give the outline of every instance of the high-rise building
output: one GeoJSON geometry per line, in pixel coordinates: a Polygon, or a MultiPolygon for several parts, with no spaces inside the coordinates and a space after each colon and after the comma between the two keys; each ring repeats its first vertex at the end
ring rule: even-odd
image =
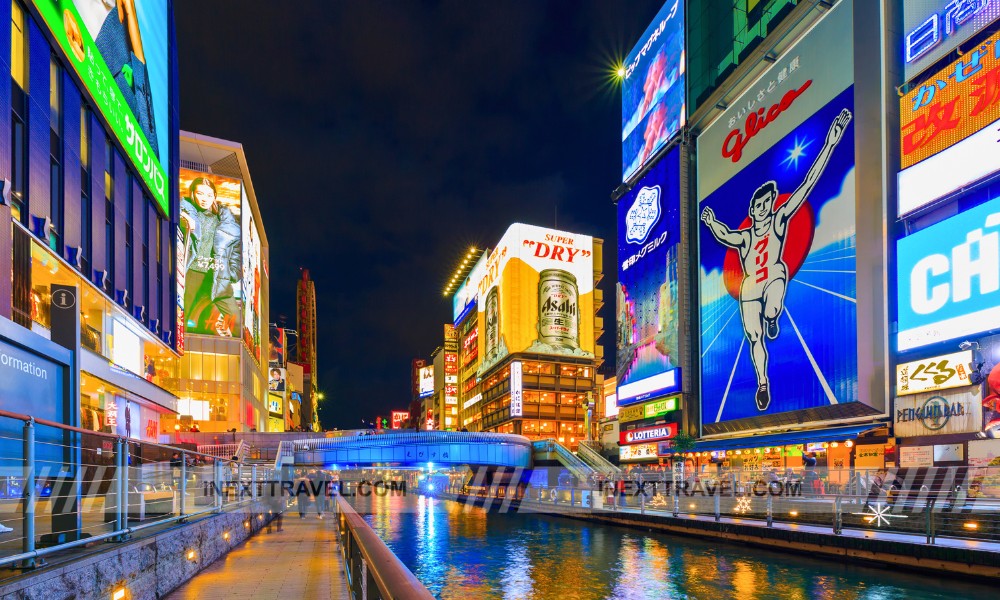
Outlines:
{"type": "Polygon", "coordinates": [[[176,413],[177,399],[169,390],[169,382],[178,376],[180,343],[172,325],[176,320],[175,286],[171,270],[175,231],[179,217],[178,197],[170,184],[178,135],[176,71],[171,1],[150,2],[136,26],[144,44],[143,78],[125,79],[121,57],[103,53],[112,44],[125,44],[116,13],[101,3],[84,11],[73,2],[14,0],[0,3],[12,25],[0,34],[6,54],[0,71],[9,78],[0,97],[0,171],[5,193],[0,206],[0,328],[0,408],[80,427],[147,441],[157,441],[165,418],[176,413]],[[65,36],[70,27],[78,31],[73,43],[65,36]]]}
{"type": "Polygon", "coordinates": [[[600,388],[603,378],[596,372],[603,361],[603,348],[595,342],[603,333],[603,320],[596,315],[603,305],[603,294],[596,286],[602,277],[602,240],[584,235],[514,223],[484,261],[472,268],[471,276],[459,290],[465,299],[456,298],[456,305],[463,304],[455,326],[459,355],[458,365],[459,429],[522,434],[533,439],[555,439],[573,449],[585,438],[587,403],[600,388]]]}
{"type": "Polygon", "coordinates": [[[268,333],[269,299],[268,254],[269,248],[242,144],[183,131],[180,136],[180,160],[178,183],[181,197],[176,259],[178,330],[183,332],[185,349],[178,376],[168,384],[179,398],[177,420],[167,419],[168,430],[183,432],[193,430],[211,432],[283,429],[269,421],[268,390],[268,333]]]}
{"type": "Polygon", "coordinates": [[[304,427],[314,429],[318,427],[317,398],[316,390],[318,386],[317,375],[317,344],[316,337],[317,325],[315,284],[310,278],[308,269],[303,269],[302,278],[297,282],[296,301],[296,313],[298,337],[296,356],[296,362],[303,366],[305,385],[302,407],[301,421],[304,427]]]}

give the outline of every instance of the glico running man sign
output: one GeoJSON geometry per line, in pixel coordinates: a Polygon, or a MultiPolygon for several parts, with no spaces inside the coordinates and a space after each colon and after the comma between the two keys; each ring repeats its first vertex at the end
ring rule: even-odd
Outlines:
{"type": "Polygon", "coordinates": [[[857,401],[857,332],[855,256],[855,179],[852,52],[842,39],[851,29],[852,2],[840,2],[804,39],[790,49],[734,106],[747,108],[745,120],[730,127],[725,114],[699,139],[702,396],[702,426],[728,421],[857,401]],[[727,181],[718,181],[719,171],[734,173],[727,181]]]}

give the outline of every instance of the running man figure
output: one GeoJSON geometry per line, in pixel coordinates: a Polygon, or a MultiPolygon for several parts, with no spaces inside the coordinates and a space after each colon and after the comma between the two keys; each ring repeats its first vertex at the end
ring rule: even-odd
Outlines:
{"type": "Polygon", "coordinates": [[[717,220],[711,208],[707,207],[703,210],[701,218],[718,242],[739,252],[744,277],[740,289],[740,309],[745,335],[751,346],[751,357],[759,384],[755,399],[758,410],[765,411],[770,403],[769,383],[767,371],[768,351],[763,337],[773,340],[777,338],[779,331],[778,321],[783,309],[788,270],[781,257],[789,220],[804,203],[825,169],[832,152],[841,139],[852,117],[851,111],[844,109],[836,118],[830,128],[825,143],[807,174],[805,180],[794,192],[786,203],[775,209],[774,205],[779,195],[776,182],[772,180],[761,185],[754,193],[750,201],[749,213],[752,223],[748,229],[732,230],[717,220]]]}

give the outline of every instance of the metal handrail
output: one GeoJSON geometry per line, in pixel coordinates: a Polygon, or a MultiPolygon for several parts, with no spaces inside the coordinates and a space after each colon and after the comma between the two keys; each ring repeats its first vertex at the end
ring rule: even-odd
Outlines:
{"type": "Polygon", "coordinates": [[[342,497],[336,496],[336,504],[340,518],[340,533],[345,562],[345,568],[351,588],[365,589],[369,598],[373,597],[373,590],[369,589],[365,581],[353,582],[352,553],[353,546],[357,548],[362,558],[361,574],[372,578],[378,590],[378,597],[385,599],[430,599],[434,597],[428,590],[399,559],[355,510],[342,497]]]}
{"type": "Polygon", "coordinates": [[[533,452],[553,452],[561,458],[564,466],[572,472],[576,477],[582,481],[587,481],[590,477],[596,473],[595,469],[586,463],[576,455],[553,439],[539,440],[532,442],[532,446],[533,452]]]}
{"type": "Polygon", "coordinates": [[[532,443],[528,438],[520,435],[496,433],[475,432],[424,431],[375,435],[365,435],[297,440],[293,442],[295,451],[323,450],[346,446],[379,447],[410,443],[481,443],[518,445],[529,449],[532,443]]]}
{"type": "Polygon", "coordinates": [[[613,476],[621,476],[622,470],[611,462],[597,451],[591,444],[596,444],[596,442],[588,441],[581,441],[578,446],[578,455],[586,462],[596,470],[605,474],[609,473],[613,476]]]}

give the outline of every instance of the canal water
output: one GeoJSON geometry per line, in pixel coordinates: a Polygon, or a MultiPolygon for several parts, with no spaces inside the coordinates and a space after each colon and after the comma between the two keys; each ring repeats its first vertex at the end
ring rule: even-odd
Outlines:
{"type": "Polygon", "coordinates": [[[720,599],[883,600],[999,598],[998,589],[957,579],[870,568],[803,554],[771,552],[759,549],[533,514],[492,514],[448,500],[410,496],[356,498],[356,508],[399,558],[436,597],[447,599],[550,599],[720,599]]]}

